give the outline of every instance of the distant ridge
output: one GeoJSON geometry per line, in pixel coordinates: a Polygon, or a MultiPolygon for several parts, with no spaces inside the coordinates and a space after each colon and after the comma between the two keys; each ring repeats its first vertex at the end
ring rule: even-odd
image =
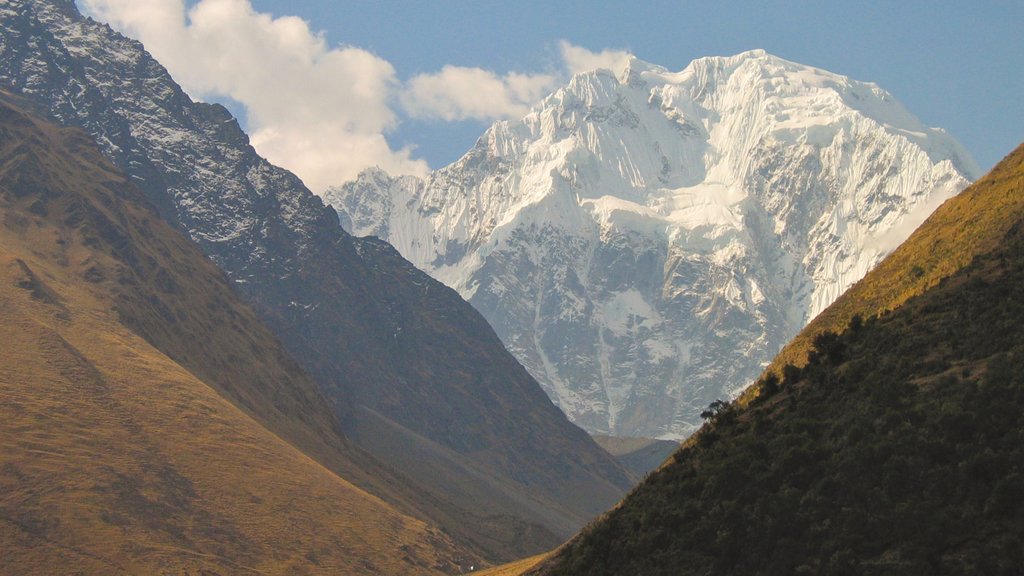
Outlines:
{"type": "Polygon", "coordinates": [[[661,440],[642,438],[624,438],[598,435],[594,437],[595,441],[611,454],[637,477],[642,478],[663,464],[668,457],[678,449],[679,443],[675,441],[661,440]]]}

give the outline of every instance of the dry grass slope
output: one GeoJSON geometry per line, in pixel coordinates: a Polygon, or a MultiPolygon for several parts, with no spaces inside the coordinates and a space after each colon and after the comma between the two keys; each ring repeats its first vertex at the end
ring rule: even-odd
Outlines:
{"type": "Polygon", "coordinates": [[[548,553],[527,558],[511,563],[474,573],[480,576],[519,576],[536,567],[551,555],[548,553]]]}
{"type": "Polygon", "coordinates": [[[4,95],[0,105],[0,357],[0,574],[437,574],[451,571],[461,553],[446,535],[347,482],[319,461],[340,469],[346,466],[344,441],[332,431],[335,423],[308,381],[238,301],[216,268],[160,220],[78,131],[57,128],[32,118],[4,95]],[[313,459],[295,446],[308,447],[313,459]]]}

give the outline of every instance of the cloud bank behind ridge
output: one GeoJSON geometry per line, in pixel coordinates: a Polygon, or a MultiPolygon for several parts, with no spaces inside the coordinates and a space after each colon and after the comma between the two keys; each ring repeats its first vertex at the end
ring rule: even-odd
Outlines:
{"type": "Polygon", "coordinates": [[[392,148],[385,136],[407,119],[449,122],[467,120],[489,121],[519,117],[572,74],[602,67],[620,71],[629,56],[625,51],[609,50],[594,52],[562,40],[557,47],[560,61],[553,71],[498,73],[480,68],[447,65],[437,72],[417,75],[402,81],[391,63],[364,49],[347,45],[331,46],[323,33],[312,30],[307,22],[294,16],[274,16],[256,11],[248,0],[201,0],[189,9],[182,0],[78,0],[87,14],[142,42],[192,97],[207,101],[229,98],[243,105],[253,147],[272,162],[295,172],[316,193],[356,177],[364,169],[375,165],[390,173],[424,175],[430,168],[424,160],[415,158],[413,147],[392,148]]]}

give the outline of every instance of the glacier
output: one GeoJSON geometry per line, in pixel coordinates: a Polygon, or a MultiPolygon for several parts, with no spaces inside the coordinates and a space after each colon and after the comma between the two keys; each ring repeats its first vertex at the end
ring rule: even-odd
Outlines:
{"type": "Polygon", "coordinates": [[[415,265],[459,292],[483,314],[508,348],[574,422],[592,433],[665,438],[685,438],[700,424],[700,412],[713,400],[733,396],[751,382],[786,341],[908,236],[938,205],[961,190],[981,172],[969,154],[945,131],[925,126],[882,88],[754,50],[730,57],[701,57],[677,73],[632,57],[623,71],[598,70],[577,75],[519,120],[495,122],[464,157],[422,179],[370,169],[323,195],[350,234],[383,238],[415,265]]]}

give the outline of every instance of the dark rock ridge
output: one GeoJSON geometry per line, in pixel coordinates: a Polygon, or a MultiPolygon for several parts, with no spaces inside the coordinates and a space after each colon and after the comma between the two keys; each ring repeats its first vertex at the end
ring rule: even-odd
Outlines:
{"type": "MultiPolygon", "coordinates": [[[[550,533],[563,535],[616,501],[630,484],[630,475],[554,407],[527,372],[507,353],[487,323],[454,292],[411,266],[385,243],[352,237],[339,229],[337,217],[291,173],[270,164],[254,151],[238,124],[222,106],[193,102],[143,46],[80,14],[66,1],[12,1],[0,6],[0,82],[46,109],[56,120],[82,128],[98,142],[106,156],[129,175],[166,219],[181,229],[226,272],[238,290],[302,366],[312,374],[355,439],[384,430],[364,427],[366,409],[460,457],[465,469],[489,478],[495,486],[532,501],[544,514],[529,512],[527,506],[496,510],[478,502],[464,502],[437,483],[431,494],[471,514],[514,518],[493,532],[509,531],[486,546],[491,557],[503,557],[517,545],[519,553],[554,543],[550,533]],[[535,542],[518,542],[511,524],[542,525],[549,534],[535,542]]],[[[490,529],[472,527],[472,517],[445,524],[458,537],[473,539],[490,529]]],[[[395,467],[404,464],[385,453],[395,467]]]]}

